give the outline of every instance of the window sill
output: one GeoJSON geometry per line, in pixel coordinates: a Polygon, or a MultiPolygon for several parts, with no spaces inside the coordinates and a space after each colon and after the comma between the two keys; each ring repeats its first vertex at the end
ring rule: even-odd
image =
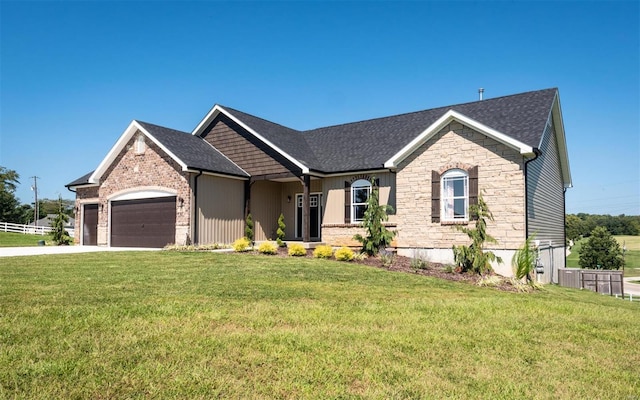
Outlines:
{"type": "Polygon", "coordinates": [[[454,220],[450,221],[441,221],[441,225],[468,225],[470,221],[468,220],[454,220]]]}

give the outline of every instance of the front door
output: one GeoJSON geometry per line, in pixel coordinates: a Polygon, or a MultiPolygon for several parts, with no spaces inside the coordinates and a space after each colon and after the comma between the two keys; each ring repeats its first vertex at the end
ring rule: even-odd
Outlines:
{"type": "MultiPolygon", "coordinates": [[[[313,240],[320,240],[320,230],[322,214],[322,194],[310,194],[310,238],[313,240]]],[[[302,216],[303,194],[296,194],[296,238],[302,238],[302,216]]]]}

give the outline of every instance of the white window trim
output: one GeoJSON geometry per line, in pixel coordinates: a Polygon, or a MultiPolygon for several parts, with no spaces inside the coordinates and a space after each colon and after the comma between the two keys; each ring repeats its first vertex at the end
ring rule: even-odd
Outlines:
{"type": "Polygon", "coordinates": [[[442,174],[441,178],[440,211],[441,221],[446,222],[463,222],[469,220],[469,175],[467,171],[460,169],[451,169],[442,174]],[[446,187],[445,182],[449,180],[457,179],[464,178],[464,184],[465,194],[462,196],[448,196],[446,192],[446,187]],[[454,213],[453,217],[448,217],[445,206],[447,201],[450,200],[453,207],[455,200],[464,199],[464,216],[456,217],[454,213]]]}
{"type": "Polygon", "coordinates": [[[371,195],[372,189],[372,185],[370,181],[363,179],[359,179],[351,184],[351,213],[350,211],[351,217],[351,223],[358,223],[362,221],[362,219],[356,219],[355,214],[356,216],[355,210],[357,206],[367,205],[367,202],[362,203],[356,203],[354,197],[354,189],[359,189],[366,188],[368,191],[367,201],[371,195]]]}

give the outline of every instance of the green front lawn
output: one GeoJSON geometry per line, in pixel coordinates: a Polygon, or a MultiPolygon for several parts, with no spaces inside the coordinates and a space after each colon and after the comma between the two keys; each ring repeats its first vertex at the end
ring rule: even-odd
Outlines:
{"type": "Polygon", "coordinates": [[[36,235],[26,234],[7,232],[0,232],[0,247],[19,247],[38,246],[38,241],[45,240],[45,244],[51,244],[51,235],[36,235]]]}
{"type": "Polygon", "coordinates": [[[314,398],[505,398],[630,398],[640,393],[640,353],[634,350],[640,341],[637,323],[639,304],[592,293],[551,286],[532,294],[516,294],[410,274],[392,272],[354,264],[320,260],[209,253],[140,252],[21,257],[0,260],[0,398],[314,398]]]}

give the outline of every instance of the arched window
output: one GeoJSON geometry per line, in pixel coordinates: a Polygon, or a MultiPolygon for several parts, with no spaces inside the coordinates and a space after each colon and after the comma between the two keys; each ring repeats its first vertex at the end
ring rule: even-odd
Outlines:
{"type": "Polygon", "coordinates": [[[469,220],[468,212],[469,202],[469,175],[467,171],[459,169],[451,169],[444,173],[441,178],[441,186],[442,190],[441,197],[441,220],[448,221],[469,220]]]}
{"type": "Polygon", "coordinates": [[[351,184],[351,222],[358,222],[362,221],[365,212],[367,208],[367,202],[371,193],[371,182],[364,179],[360,179],[351,184]]]}

